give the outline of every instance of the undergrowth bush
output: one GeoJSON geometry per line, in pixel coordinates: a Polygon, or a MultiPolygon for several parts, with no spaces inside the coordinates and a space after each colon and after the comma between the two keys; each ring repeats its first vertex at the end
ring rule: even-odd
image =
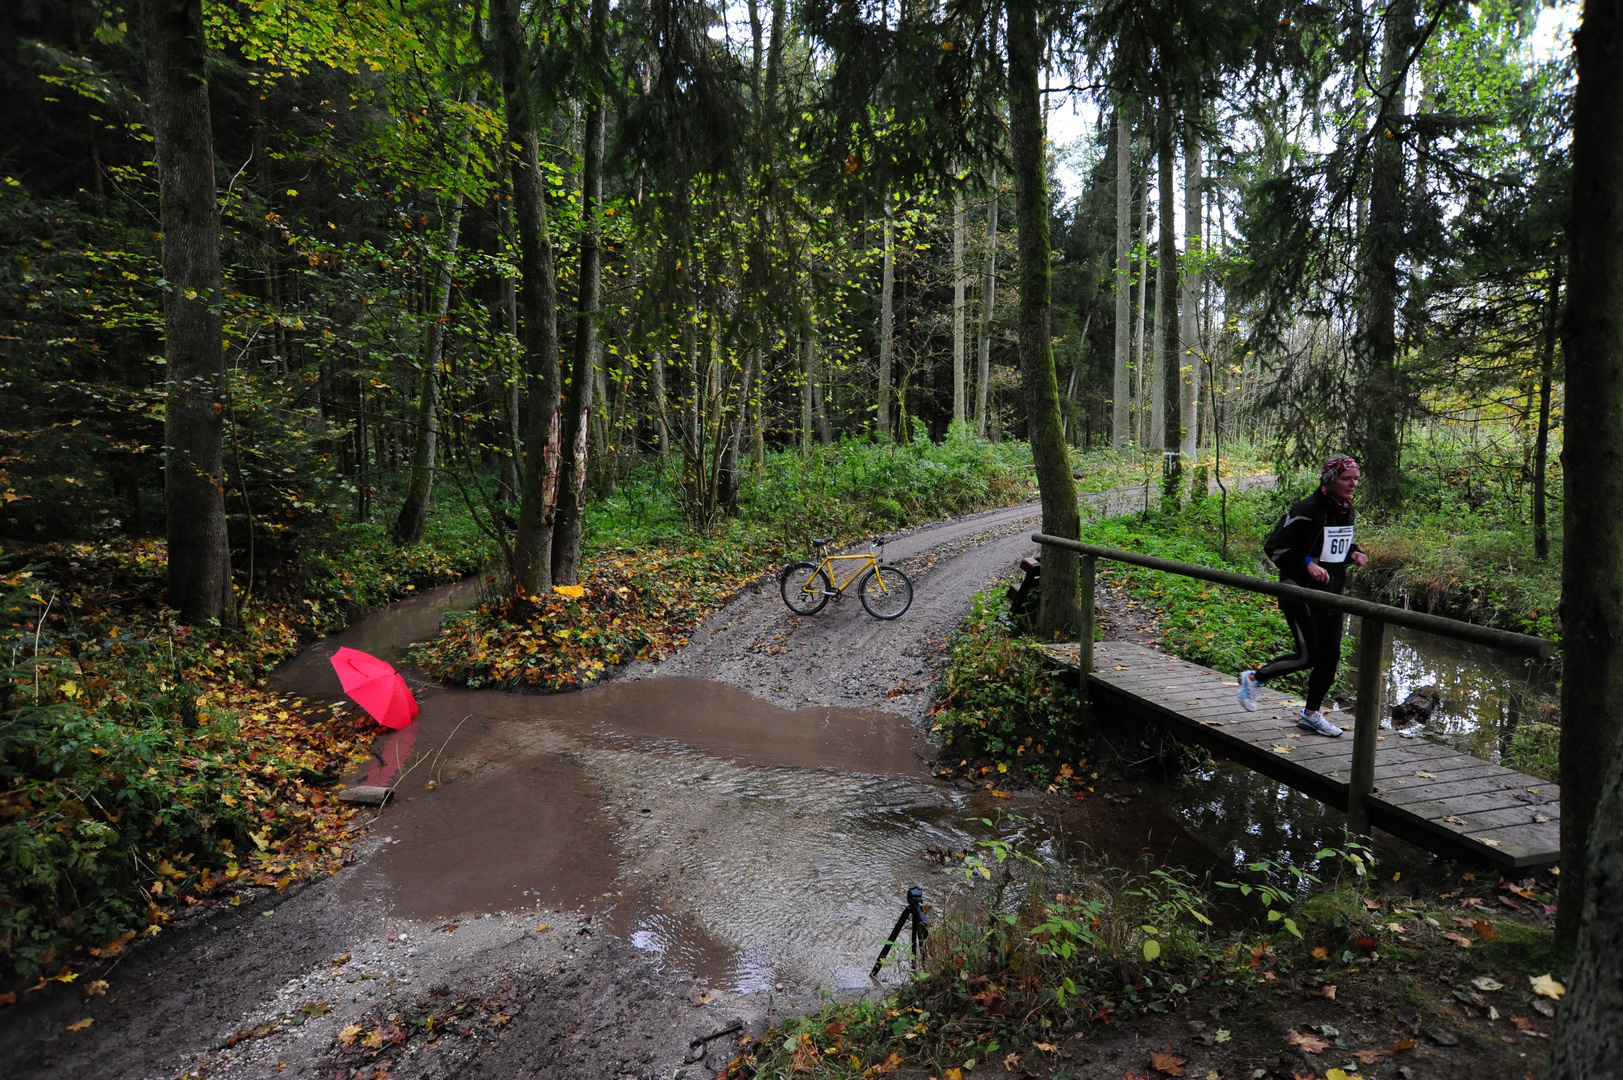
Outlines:
{"type": "Polygon", "coordinates": [[[1080,785],[1088,745],[1078,739],[1077,721],[1084,703],[1073,679],[1070,685],[1045,663],[1042,652],[1020,634],[1011,617],[1005,592],[976,593],[971,612],[951,638],[948,667],[937,694],[933,730],[942,736],[944,772],[964,771],[999,782],[1008,775],[1037,787],[1080,785]]]}

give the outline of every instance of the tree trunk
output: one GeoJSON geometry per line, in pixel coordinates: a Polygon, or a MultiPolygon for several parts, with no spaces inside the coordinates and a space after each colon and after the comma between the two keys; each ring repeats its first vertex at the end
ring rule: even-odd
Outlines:
{"type": "Polygon", "coordinates": [[[1398,368],[1397,317],[1399,262],[1403,247],[1404,162],[1399,130],[1404,110],[1405,65],[1415,17],[1415,0],[1394,0],[1385,11],[1382,56],[1377,101],[1386,101],[1377,118],[1371,157],[1367,222],[1362,239],[1358,336],[1359,382],[1352,422],[1359,424],[1357,452],[1363,467],[1365,501],[1375,505],[1392,504],[1400,487],[1398,425],[1402,407],[1398,368]]]}
{"type": "MultiPolygon", "coordinates": [[[[510,366],[511,349],[503,349],[503,365],[502,438],[506,442],[501,472],[501,488],[503,501],[517,501],[519,490],[519,463],[521,456],[520,421],[521,410],[520,397],[521,373],[510,366]]],[[[504,274],[500,287],[500,300],[502,324],[508,337],[515,343],[518,339],[515,278],[504,274]]],[[[498,193],[498,231],[503,243],[512,234],[510,200],[500,197],[510,185],[510,170],[503,168],[505,181],[498,193]]]]}
{"type": "Polygon", "coordinates": [[[417,418],[417,427],[410,481],[395,523],[395,539],[402,544],[414,544],[421,540],[434,483],[440,418],[441,368],[455,262],[459,244],[463,207],[462,194],[456,193],[447,216],[444,257],[438,272],[425,351],[424,373],[417,418]]]}
{"type": "Polygon", "coordinates": [[[983,313],[979,346],[976,393],[976,429],[979,437],[986,438],[989,395],[990,354],[996,295],[996,273],[999,197],[997,170],[994,166],[991,174],[987,229],[987,257],[983,299],[983,313]]]}
{"type": "Polygon", "coordinates": [[[225,399],[219,223],[201,0],[142,0],[149,86],[161,198],[162,264],[168,288],[163,297],[167,395],[165,406],[165,502],[168,550],[167,602],[188,622],[234,625],[236,613],[223,492],[222,445],[225,399]]]}
{"type": "Polygon", "coordinates": [[[889,403],[892,381],[892,348],[894,333],[894,232],[893,213],[887,197],[884,210],[881,305],[878,374],[879,379],[876,421],[876,435],[882,442],[891,440],[889,403]]]}
{"type": "Polygon", "coordinates": [[[1536,438],[1533,483],[1532,519],[1536,557],[1541,560],[1548,559],[1547,500],[1547,465],[1554,359],[1559,329],[1562,260],[1557,254],[1550,272],[1543,353],[1541,362],[1539,412],[1536,438]]]}
{"type": "MultiPolygon", "coordinates": [[[[604,96],[599,88],[592,95],[586,118],[582,170],[581,230],[579,235],[578,304],[572,363],[564,394],[562,443],[566,451],[560,467],[552,558],[552,583],[575,585],[582,525],[581,506],[587,472],[588,445],[594,385],[597,377],[597,320],[601,297],[601,213],[606,115],[604,96]]],[[[607,11],[607,0],[593,0],[591,15],[591,38],[593,52],[600,48],[607,11]]]]}
{"type": "Polygon", "coordinates": [[[517,219],[521,277],[518,306],[521,312],[524,389],[522,402],[523,454],[519,517],[514,543],[514,588],[518,596],[538,595],[549,590],[560,433],[559,356],[553,248],[549,237],[533,107],[526,76],[529,48],[519,25],[517,0],[491,0],[491,25],[505,105],[508,145],[517,144],[516,160],[512,164],[515,212],[517,219]]]}
{"type": "Polygon", "coordinates": [[[1116,282],[1114,360],[1112,391],[1112,449],[1122,452],[1131,440],[1129,361],[1131,322],[1131,157],[1132,153],[1130,124],[1127,117],[1124,100],[1118,100],[1116,121],[1117,133],[1116,206],[1116,282]]]}
{"type": "Polygon", "coordinates": [[[1562,683],[1561,792],[1561,900],[1556,919],[1557,938],[1577,941],[1567,997],[1559,1012],[1546,1078],[1617,1077],[1619,1032],[1623,1030],[1623,748],[1619,744],[1623,674],[1623,526],[1616,513],[1623,490],[1623,280],[1623,69],[1615,60],[1623,46],[1623,5],[1614,0],[1589,0],[1575,38],[1578,78],[1572,113],[1572,208],[1566,233],[1571,272],[1567,298],[1564,547],[1561,615],[1567,677],[1562,683]]]}
{"type": "MultiPolygon", "coordinates": [[[[1140,261],[1134,347],[1136,380],[1135,395],[1137,410],[1136,436],[1141,447],[1147,449],[1155,445],[1151,440],[1151,409],[1146,405],[1144,387],[1149,374],[1146,349],[1149,285],[1151,277],[1149,232],[1151,220],[1148,176],[1146,171],[1142,208],[1142,222],[1139,233],[1143,247],[1143,256],[1140,261]]],[[[1159,395],[1151,387],[1151,397],[1158,399],[1159,395]]]]}
{"type": "Polygon", "coordinates": [[[967,283],[965,276],[964,252],[966,243],[966,207],[963,193],[960,186],[954,193],[953,281],[953,422],[963,424],[966,418],[965,379],[966,333],[966,314],[965,295],[967,283]]]}
{"type": "MultiPolygon", "coordinates": [[[[1042,530],[1052,535],[1073,539],[1079,536],[1079,506],[1062,430],[1059,397],[1051,341],[1049,205],[1045,166],[1043,108],[1039,84],[1043,45],[1038,29],[1037,0],[1009,0],[1007,37],[1011,150],[1015,171],[1018,233],[1019,341],[1029,437],[1033,452],[1042,507],[1042,530]]],[[[1074,634],[1078,615],[1078,559],[1074,552],[1050,547],[1043,552],[1043,578],[1037,624],[1039,633],[1050,638],[1074,634]]]]}
{"type": "Polygon", "coordinates": [[[1179,283],[1175,228],[1176,199],[1173,182],[1175,110],[1168,94],[1162,92],[1157,129],[1158,146],[1159,230],[1156,276],[1157,294],[1154,330],[1154,366],[1161,395],[1161,445],[1163,452],[1163,506],[1169,510],[1174,507],[1181,477],[1181,420],[1180,397],[1182,382],[1172,337],[1177,331],[1177,314],[1179,283]]]}
{"type": "Polygon", "coordinates": [[[1184,133],[1185,165],[1184,188],[1185,239],[1180,310],[1180,346],[1181,390],[1180,409],[1181,437],[1180,446],[1181,462],[1192,465],[1197,455],[1199,417],[1201,362],[1199,332],[1199,315],[1202,281],[1199,258],[1202,246],[1202,148],[1196,120],[1186,112],[1184,133]]]}
{"type": "Polygon", "coordinates": [[[669,464],[669,435],[664,354],[663,349],[655,349],[653,355],[653,389],[655,409],[654,419],[658,449],[663,467],[669,464]]]}

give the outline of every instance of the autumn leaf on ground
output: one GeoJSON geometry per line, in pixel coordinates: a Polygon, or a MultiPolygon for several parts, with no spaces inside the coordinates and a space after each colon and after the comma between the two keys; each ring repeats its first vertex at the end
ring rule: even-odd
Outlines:
{"type": "Polygon", "coordinates": [[[1161,1052],[1152,1051],[1150,1055],[1152,1067],[1157,1071],[1166,1074],[1181,1077],[1184,1073],[1183,1065],[1187,1062],[1187,1058],[1177,1055],[1171,1051],[1170,1045],[1166,1045],[1161,1052]]]}
{"type": "Polygon", "coordinates": [[[1328,959],[1329,955],[1328,947],[1323,946],[1317,946],[1312,951],[1312,955],[1315,959],[1324,960],[1328,959]]]}
{"type": "Polygon", "coordinates": [[[1325,1040],[1313,1035],[1300,1033],[1293,1028],[1288,1031],[1287,1041],[1290,1045],[1297,1046],[1310,1053],[1321,1054],[1331,1045],[1325,1040]]]}
{"type": "Polygon", "coordinates": [[[1532,989],[1535,994],[1556,1000],[1560,1000],[1566,991],[1564,985],[1554,980],[1549,973],[1536,977],[1528,977],[1532,989]]]}
{"type": "Polygon", "coordinates": [[[1403,1038],[1396,1041],[1389,1049],[1395,1053],[1413,1050],[1417,1044],[1415,1040],[1408,1038],[1403,1038]]]}
{"type": "Polygon", "coordinates": [[[93,1023],[93,1018],[85,1018],[65,1026],[66,1030],[75,1032],[84,1030],[90,1027],[93,1023]]]}
{"type": "Polygon", "coordinates": [[[1015,1052],[1011,1052],[1004,1057],[1003,1065],[1006,1071],[1012,1071],[1020,1066],[1021,1062],[1020,1055],[1015,1052]]]}
{"type": "Polygon", "coordinates": [[[1384,1057],[1390,1056],[1393,1051],[1383,1048],[1374,1048],[1351,1052],[1352,1056],[1365,1065],[1373,1064],[1384,1057]]]}
{"type": "Polygon", "coordinates": [[[1049,1054],[1057,1053],[1058,1049],[1057,1045],[1051,1043],[1039,1042],[1034,1044],[1037,1049],[1049,1054]]]}
{"type": "Polygon", "coordinates": [[[1471,949],[1471,940],[1459,934],[1450,932],[1445,932],[1441,936],[1445,939],[1453,942],[1463,948],[1471,949]]]}
{"type": "Polygon", "coordinates": [[[1472,981],[1472,985],[1478,989],[1486,992],[1490,992],[1500,990],[1504,988],[1503,984],[1498,982],[1491,977],[1485,975],[1476,977],[1472,981]]]}
{"type": "Polygon", "coordinates": [[[1545,1037],[1543,1032],[1539,1031],[1533,1022],[1528,1018],[1521,1017],[1512,1013],[1510,1018],[1514,1026],[1519,1030],[1528,1034],[1540,1037],[1545,1037]]]}
{"type": "Polygon", "coordinates": [[[1339,1068],[1331,1068],[1326,1071],[1325,1080],[1352,1080],[1348,1073],[1339,1068]]]}
{"type": "Polygon", "coordinates": [[[352,1045],[361,1034],[363,1029],[358,1025],[354,1024],[350,1024],[339,1031],[338,1038],[345,1047],[352,1045]]]}
{"type": "Polygon", "coordinates": [[[1322,988],[1322,993],[1325,998],[1329,1000],[1336,1000],[1337,986],[1334,984],[1325,984],[1322,988]]]}
{"type": "Polygon", "coordinates": [[[1485,940],[1497,940],[1499,936],[1491,924],[1487,920],[1477,919],[1473,925],[1473,928],[1480,939],[1485,940]]]}

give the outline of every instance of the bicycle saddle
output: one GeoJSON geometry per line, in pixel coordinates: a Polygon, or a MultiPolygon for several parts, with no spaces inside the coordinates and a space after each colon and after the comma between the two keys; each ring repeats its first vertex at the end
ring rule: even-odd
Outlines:
{"type": "Polygon", "coordinates": [[[820,547],[831,543],[832,537],[826,538],[815,538],[810,541],[815,545],[820,547]]]}

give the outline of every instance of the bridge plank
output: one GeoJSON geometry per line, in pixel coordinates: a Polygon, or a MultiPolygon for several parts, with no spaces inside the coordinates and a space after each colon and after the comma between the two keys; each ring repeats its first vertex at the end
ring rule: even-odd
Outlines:
{"type": "MultiPolygon", "coordinates": [[[[1089,686],[1201,743],[1213,752],[1336,806],[1345,807],[1351,763],[1353,717],[1340,711],[1326,714],[1348,732],[1342,739],[1324,738],[1294,727],[1301,699],[1264,688],[1258,712],[1246,712],[1237,704],[1235,676],[1183,661],[1130,642],[1100,642],[1095,644],[1095,669],[1088,677],[1089,686]]],[[[1378,736],[1372,813],[1378,826],[1441,854],[1476,856],[1516,870],[1545,865],[1559,860],[1559,787],[1424,738],[1405,739],[1388,729],[1378,736]]],[[[1044,646],[1055,662],[1064,664],[1063,646],[1044,646]]]]}

